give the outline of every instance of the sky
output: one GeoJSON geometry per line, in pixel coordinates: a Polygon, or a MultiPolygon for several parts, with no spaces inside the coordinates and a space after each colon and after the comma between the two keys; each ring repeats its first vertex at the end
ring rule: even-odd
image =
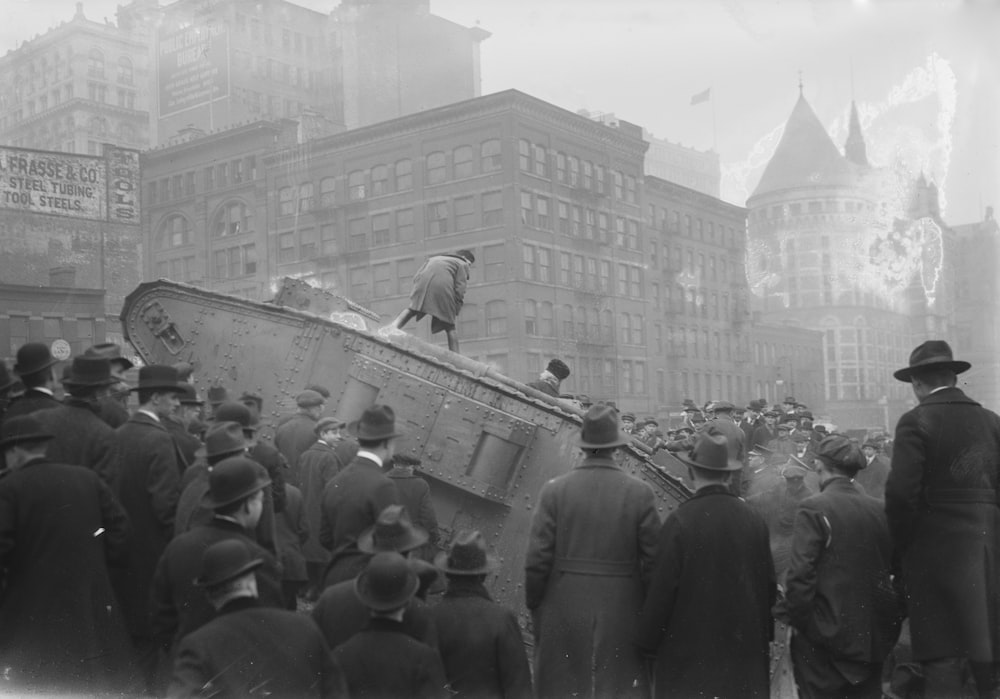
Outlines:
{"type": "MultiPolygon", "coordinates": [[[[851,99],[857,101],[871,162],[915,175],[922,172],[940,186],[945,219],[950,225],[981,220],[985,206],[1000,206],[1000,2],[996,0],[431,0],[432,12],[466,26],[478,25],[493,35],[482,44],[482,93],[514,88],[573,111],[610,112],[672,142],[719,153],[723,168],[723,199],[744,205],[780,135],[780,131],[801,91],[842,148],[851,99]],[[691,106],[692,95],[711,89],[710,101],[691,106]]],[[[0,25],[0,52],[73,16],[75,0],[0,0],[9,20],[0,25]]],[[[84,0],[84,12],[89,19],[113,21],[118,0],[84,0]]],[[[299,0],[300,4],[325,12],[333,8],[338,0],[299,0]]]]}

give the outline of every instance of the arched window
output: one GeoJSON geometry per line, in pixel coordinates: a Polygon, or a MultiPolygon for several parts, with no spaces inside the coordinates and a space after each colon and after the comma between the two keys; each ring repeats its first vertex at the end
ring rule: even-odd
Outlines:
{"type": "Polygon", "coordinates": [[[127,85],[132,85],[134,81],[133,68],[131,60],[125,56],[121,56],[118,61],[118,82],[127,85]]]}
{"type": "Polygon", "coordinates": [[[231,201],[226,203],[219,209],[214,218],[211,229],[214,238],[253,233],[253,213],[242,201],[231,201]]]}
{"type": "Polygon", "coordinates": [[[190,244],[192,227],[190,221],[184,216],[180,214],[172,214],[165,218],[160,225],[156,237],[156,248],[160,250],[166,250],[190,244]]]}
{"type": "Polygon", "coordinates": [[[314,188],[313,183],[309,182],[299,184],[298,197],[298,213],[304,213],[309,211],[312,209],[314,193],[314,188]]]}
{"type": "Polygon", "coordinates": [[[279,189],[279,205],[278,216],[285,216],[294,214],[295,210],[295,193],[293,187],[284,187],[279,189]]]}
{"type": "Polygon", "coordinates": [[[357,170],[349,173],[348,178],[349,200],[354,201],[365,199],[367,195],[365,184],[365,171],[357,170]]]}
{"type": "Polygon", "coordinates": [[[395,167],[395,191],[399,192],[409,190],[413,188],[412,173],[412,161],[409,159],[404,159],[396,162],[395,167]]]}
{"type": "Polygon", "coordinates": [[[95,48],[90,51],[88,58],[88,77],[101,78],[102,80],[105,76],[105,62],[103,53],[96,48],[95,48]]]}
{"type": "Polygon", "coordinates": [[[335,206],[335,177],[325,177],[320,182],[320,206],[326,208],[335,206]]]}
{"type": "Polygon", "coordinates": [[[481,162],[480,169],[483,173],[495,171],[502,169],[502,164],[501,145],[499,139],[490,139],[482,142],[480,158],[481,162]]]}
{"type": "Polygon", "coordinates": [[[427,184],[435,184],[443,182],[447,179],[446,164],[446,157],[444,152],[440,151],[436,151],[427,155],[426,166],[427,184]]]}
{"type": "Polygon", "coordinates": [[[485,303],[486,327],[486,335],[491,337],[504,336],[507,334],[507,312],[505,300],[496,300],[485,303]]]}
{"type": "Polygon", "coordinates": [[[474,175],[473,166],[473,152],[471,146],[466,145],[455,148],[453,152],[453,157],[454,175],[455,179],[466,178],[474,175]]]}
{"type": "Polygon", "coordinates": [[[384,165],[377,165],[371,169],[371,184],[372,196],[380,196],[388,193],[388,168],[384,165]]]}

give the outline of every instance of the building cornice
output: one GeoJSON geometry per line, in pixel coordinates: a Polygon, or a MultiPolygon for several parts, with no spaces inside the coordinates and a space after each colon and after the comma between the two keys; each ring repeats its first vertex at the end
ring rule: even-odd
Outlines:
{"type": "Polygon", "coordinates": [[[190,140],[179,143],[160,146],[143,152],[142,156],[145,160],[153,162],[161,158],[170,159],[192,150],[202,150],[209,146],[230,141],[235,141],[262,133],[269,133],[273,136],[279,135],[282,131],[281,122],[275,121],[262,120],[219,131],[190,140]]]}
{"type": "Polygon", "coordinates": [[[648,174],[643,177],[643,185],[648,190],[668,197],[674,201],[721,209],[734,216],[743,218],[747,216],[748,209],[712,196],[700,191],[648,174]]]}

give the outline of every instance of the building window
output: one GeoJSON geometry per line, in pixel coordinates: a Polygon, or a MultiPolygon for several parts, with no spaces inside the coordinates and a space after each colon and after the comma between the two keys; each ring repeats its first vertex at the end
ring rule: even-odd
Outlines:
{"type": "Polygon", "coordinates": [[[212,228],[213,237],[222,237],[249,233],[253,232],[253,216],[251,210],[242,202],[235,201],[224,204],[216,215],[212,228]]]}
{"type": "Polygon", "coordinates": [[[572,234],[575,236],[580,236],[582,232],[582,210],[580,206],[574,205],[572,208],[572,234]]]}
{"type": "Polygon", "coordinates": [[[555,178],[558,183],[566,183],[566,157],[564,153],[557,150],[555,164],[555,178]]]}
{"type": "Polygon", "coordinates": [[[409,159],[403,159],[395,163],[395,190],[398,192],[409,190],[413,188],[412,175],[412,161],[409,159]]]}
{"type": "Polygon", "coordinates": [[[535,269],[535,247],[531,245],[524,245],[522,254],[523,268],[523,275],[525,280],[533,280],[536,278],[535,269]]]}
{"type": "Polygon", "coordinates": [[[558,218],[558,232],[565,234],[570,234],[569,208],[569,204],[559,200],[557,204],[558,218]]]}
{"type": "Polygon", "coordinates": [[[363,200],[367,197],[365,182],[365,172],[360,170],[349,172],[348,179],[349,200],[354,201],[363,200]]]}
{"type": "Polygon", "coordinates": [[[543,302],[539,304],[539,311],[538,330],[539,334],[546,337],[550,337],[554,336],[554,308],[552,302],[543,302]]]}
{"type": "Polygon", "coordinates": [[[571,258],[569,253],[561,252],[559,254],[559,284],[565,286],[570,286],[571,276],[570,278],[571,264],[571,258]]]}
{"type": "Polygon", "coordinates": [[[624,194],[623,175],[619,170],[612,171],[614,187],[614,196],[616,200],[624,200],[624,194]]]}
{"type": "Polygon", "coordinates": [[[379,165],[371,168],[371,190],[372,196],[380,196],[388,193],[388,168],[384,165],[379,165]]]}
{"type": "Polygon", "coordinates": [[[458,319],[458,331],[463,340],[476,338],[480,337],[479,319],[480,321],[478,305],[465,303],[458,319]]]}
{"type": "Polygon", "coordinates": [[[133,85],[133,66],[131,60],[127,57],[123,56],[118,59],[118,83],[128,85],[133,85]]]}
{"type": "Polygon", "coordinates": [[[447,179],[446,166],[446,157],[444,152],[439,151],[428,154],[426,164],[427,183],[432,185],[443,182],[447,179]]]}
{"type": "Polygon", "coordinates": [[[524,310],[525,332],[528,335],[538,335],[537,310],[537,303],[531,299],[526,299],[524,302],[524,310]]]}
{"type": "Polygon", "coordinates": [[[384,298],[392,295],[391,282],[391,263],[386,262],[372,265],[373,285],[373,296],[375,299],[384,298]]]}
{"type": "Polygon", "coordinates": [[[475,228],[476,221],[475,210],[475,200],[473,196],[468,196],[454,199],[455,226],[455,230],[459,232],[471,230],[475,228]]]}
{"type": "Polygon", "coordinates": [[[507,278],[504,244],[499,244],[483,246],[483,255],[484,277],[485,281],[494,281],[503,280],[507,278]]]}
{"type": "Polygon", "coordinates": [[[636,178],[630,175],[626,175],[625,180],[625,200],[629,203],[636,203],[636,178]]]}
{"type": "Polygon", "coordinates": [[[298,195],[298,213],[305,213],[311,210],[313,201],[314,191],[313,183],[309,182],[300,184],[298,195]]]}
{"type": "Polygon", "coordinates": [[[396,211],[395,215],[396,219],[396,234],[398,242],[405,242],[414,240],[414,224],[413,209],[408,208],[396,211]]]}
{"type": "Polygon", "coordinates": [[[427,204],[427,235],[432,236],[444,234],[448,232],[448,206],[447,202],[435,202],[427,204]]]}
{"type": "Polygon", "coordinates": [[[573,187],[577,187],[580,183],[579,178],[579,170],[580,166],[579,159],[575,156],[570,156],[568,159],[568,184],[573,187]]]}
{"type": "Polygon", "coordinates": [[[534,213],[532,204],[532,200],[530,192],[521,191],[520,196],[521,222],[523,225],[534,226],[534,213]]]}
{"type": "Polygon", "coordinates": [[[338,234],[335,224],[325,224],[320,227],[321,245],[321,251],[324,256],[336,255],[339,250],[338,234]]]}
{"type": "Polygon", "coordinates": [[[502,164],[501,145],[499,139],[491,139],[481,143],[481,173],[497,171],[502,169],[502,164]]]}
{"type": "Polygon", "coordinates": [[[498,191],[488,192],[482,194],[483,224],[484,227],[501,225],[503,222],[503,211],[502,192],[498,191]]]}
{"type": "Polygon", "coordinates": [[[392,242],[391,235],[389,213],[380,213],[372,216],[371,220],[372,232],[372,246],[388,245],[392,242]]]}
{"type": "Polygon", "coordinates": [[[95,48],[90,51],[88,58],[88,77],[104,79],[105,75],[105,62],[103,53],[99,50],[95,48]]]}
{"type": "Polygon", "coordinates": [[[601,165],[594,165],[594,177],[596,186],[596,190],[598,194],[602,195],[606,193],[605,167],[601,165]]]}
{"type": "Polygon", "coordinates": [[[454,177],[457,179],[469,177],[473,175],[473,152],[472,147],[466,145],[454,149],[453,154],[454,177]]]}
{"type": "Polygon", "coordinates": [[[368,248],[367,233],[367,228],[368,222],[366,218],[348,219],[348,251],[353,252],[366,250],[368,248]]]}
{"type": "Polygon", "coordinates": [[[495,300],[485,303],[486,327],[486,335],[491,337],[504,336],[507,334],[507,316],[506,301],[502,300],[495,300]]]}
{"type": "Polygon", "coordinates": [[[552,279],[551,269],[552,265],[551,252],[548,248],[539,247],[537,250],[538,270],[538,281],[545,283],[551,283],[552,279]]]}
{"type": "Polygon", "coordinates": [[[320,180],[320,200],[319,204],[321,208],[330,208],[334,207],[336,202],[335,197],[335,177],[327,177],[320,180]]]}
{"type": "Polygon", "coordinates": [[[295,210],[295,195],[293,187],[284,187],[279,189],[279,199],[278,216],[286,216],[294,214],[295,210]]]}
{"type": "Polygon", "coordinates": [[[589,161],[583,161],[582,165],[583,171],[582,187],[588,190],[592,189],[593,175],[593,164],[589,161]]]}
{"type": "Polygon", "coordinates": [[[540,196],[536,197],[537,226],[543,229],[550,230],[551,226],[549,204],[549,199],[545,197],[540,196]]]}
{"type": "Polygon", "coordinates": [[[545,147],[538,144],[533,145],[534,159],[534,174],[540,177],[547,177],[548,172],[547,153],[545,147]]]}
{"type": "Polygon", "coordinates": [[[287,263],[295,261],[295,232],[287,232],[278,235],[277,263],[287,263]]]}
{"type": "Polygon", "coordinates": [[[519,139],[519,169],[523,172],[531,172],[531,145],[529,141],[525,139],[519,139]]]}
{"type": "Polygon", "coordinates": [[[165,250],[188,245],[191,241],[191,236],[192,228],[190,223],[187,218],[179,214],[173,214],[165,219],[161,225],[157,237],[158,245],[158,249],[165,250]]]}
{"type": "MultiPolygon", "coordinates": [[[[416,264],[413,258],[400,259],[397,263],[397,294],[410,294],[412,283],[412,279],[416,269],[416,264]]],[[[469,306],[466,303],[463,307],[463,312],[467,311],[469,306]]]]}

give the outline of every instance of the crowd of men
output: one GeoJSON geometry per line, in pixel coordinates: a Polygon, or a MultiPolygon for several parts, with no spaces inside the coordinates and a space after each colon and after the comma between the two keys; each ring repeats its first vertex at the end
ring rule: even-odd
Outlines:
{"type": "MultiPolygon", "coordinates": [[[[203,401],[191,382],[191,366],[141,366],[134,387],[124,377],[134,367],[115,345],[97,345],[68,362],[61,376],[64,399],[56,399],[56,361],[43,343],[20,347],[12,374],[0,362],[0,669],[0,694],[401,697],[764,697],[772,694],[775,628],[788,629],[790,672],[802,697],[996,696],[1000,666],[999,508],[1000,419],[955,387],[969,363],[955,360],[944,341],[927,341],[894,376],[911,384],[919,404],[900,419],[894,440],[863,441],[815,424],[808,409],[789,396],[779,409],[754,400],[743,410],[723,400],[701,408],[687,402],[685,426],[668,432],[604,403],[587,408],[575,445],[584,459],[532,496],[532,518],[524,565],[523,593],[532,622],[523,630],[514,611],[492,600],[486,584],[499,566],[480,531],[464,528],[443,542],[428,484],[419,475],[419,461],[396,451],[402,434],[391,406],[375,404],[350,425],[323,414],[331,394],[321,385],[306,386],[296,397],[297,412],[273,425],[274,441],[262,437],[263,398],[248,391],[235,400],[219,385],[203,401]],[[623,471],[619,457],[625,446],[672,453],[685,469],[694,495],[662,520],[652,485],[623,471]],[[908,656],[893,650],[908,617],[908,656]]],[[[553,359],[535,390],[556,393],[569,368],[553,359]]]]}

